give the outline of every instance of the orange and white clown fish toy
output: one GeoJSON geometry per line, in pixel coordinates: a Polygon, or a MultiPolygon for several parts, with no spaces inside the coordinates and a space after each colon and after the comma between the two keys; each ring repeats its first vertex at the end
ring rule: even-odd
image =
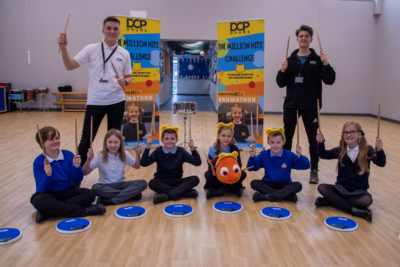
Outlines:
{"type": "Polygon", "coordinates": [[[239,165],[237,161],[238,153],[235,151],[231,153],[222,153],[220,154],[212,160],[207,162],[211,164],[211,169],[216,173],[217,179],[223,183],[228,184],[233,184],[239,181],[241,177],[241,172],[248,169],[253,167],[246,168],[241,170],[239,165]],[[214,167],[212,163],[216,162],[214,167]]]}

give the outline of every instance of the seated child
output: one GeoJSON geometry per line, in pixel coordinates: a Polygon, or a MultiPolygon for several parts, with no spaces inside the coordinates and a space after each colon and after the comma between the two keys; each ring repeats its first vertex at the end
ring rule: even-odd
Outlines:
{"type": "Polygon", "coordinates": [[[140,200],[142,196],[141,192],[147,188],[147,183],[145,180],[125,181],[125,166],[127,165],[136,169],[140,169],[140,155],[142,151],[139,143],[136,149],[136,161],[124,148],[124,139],[120,131],[116,129],[111,129],[105,134],[103,145],[103,150],[94,156],[93,150],[89,149],[87,156],[87,160],[83,168],[84,175],[90,174],[94,169],[99,168],[99,177],[98,182],[92,186],[92,190],[99,196],[98,203],[105,205],[115,205],[123,203],[129,200],[140,200]]]}
{"type": "MultiPolygon", "coordinates": [[[[250,136],[249,130],[246,124],[245,125],[244,114],[245,110],[243,106],[240,104],[235,104],[231,109],[231,113],[232,121],[234,124],[234,136],[233,136],[236,141],[237,142],[242,143],[246,143],[246,139],[250,136]]],[[[254,139],[257,140],[259,139],[259,133],[257,128],[254,134],[254,139]]],[[[258,105],[257,103],[257,107],[258,109],[258,105]]]]}
{"type": "Polygon", "coordinates": [[[290,151],[285,150],[282,148],[285,143],[284,129],[281,127],[277,129],[271,129],[269,128],[266,130],[268,143],[270,145],[270,149],[263,151],[257,156],[254,144],[250,145],[250,157],[246,167],[255,166],[248,171],[258,171],[262,166],[265,170],[265,174],[262,180],[253,180],[251,183],[251,188],[257,191],[253,196],[253,201],[269,200],[271,202],[283,200],[288,200],[297,203],[298,198],[296,194],[302,190],[302,186],[300,182],[292,182],[290,175],[292,169],[305,170],[310,168],[310,163],[306,156],[301,155],[302,148],[298,145],[296,147],[296,154],[290,151]]]}
{"type": "Polygon", "coordinates": [[[143,141],[143,137],[147,134],[146,126],[142,123],[140,114],[141,110],[141,105],[135,102],[128,106],[128,120],[124,125],[123,131],[122,132],[125,139],[125,142],[134,142],[138,141],[137,138],[137,125],[135,124],[139,123],[139,141],[143,141]]]}
{"type": "Polygon", "coordinates": [[[192,155],[189,154],[184,148],[175,146],[178,140],[179,127],[168,127],[164,124],[161,128],[161,140],[164,145],[157,148],[149,155],[150,148],[153,141],[150,135],[147,141],[147,146],[141,158],[141,166],[146,167],[156,162],[157,164],[157,170],[154,179],[149,181],[149,188],[157,193],[154,197],[153,202],[156,204],[164,202],[168,200],[178,200],[182,197],[194,198],[198,198],[198,192],[192,188],[199,184],[199,178],[196,176],[191,176],[186,178],[182,178],[183,174],[182,164],[186,162],[196,166],[200,166],[202,162],[199,154],[195,149],[194,143],[192,139],[189,140],[189,145],[192,155]]]}
{"type": "Polygon", "coordinates": [[[370,161],[380,167],[384,167],[386,163],[386,156],[382,148],[383,144],[382,140],[377,138],[375,144],[376,152],[373,147],[368,145],[364,134],[359,124],[353,121],[347,121],[343,127],[342,136],[340,142],[340,146],[329,150],[325,150],[324,135],[319,132],[317,136],[318,148],[318,154],[321,159],[338,159],[337,169],[338,173],[337,180],[335,185],[325,184],[319,184],[318,191],[324,197],[317,197],[315,204],[317,207],[326,206],[333,206],[343,211],[358,217],[371,221],[372,219],[372,213],[367,207],[372,204],[372,196],[367,190],[369,186],[370,161]]]}
{"type": "MultiPolygon", "coordinates": [[[[235,151],[239,154],[238,155],[237,161],[241,169],[242,167],[240,155],[240,152],[238,148],[235,144],[235,139],[233,138],[234,130],[233,131],[234,126],[233,123],[225,124],[220,122],[217,127],[217,140],[215,144],[209,148],[209,153],[208,158],[211,160],[218,156],[221,153],[231,153],[235,151]]],[[[209,164],[208,170],[205,174],[206,183],[203,189],[208,189],[206,195],[207,199],[214,197],[221,196],[228,192],[232,192],[240,197],[242,195],[244,188],[242,185],[242,181],[246,178],[246,174],[243,170],[241,173],[241,177],[239,181],[231,185],[223,183],[217,179],[215,172],[211,168],[209,164]]]]}
{"type": "Polygon", "coordinates": [[[33,170],[36,183],[36,191],[31,198],[31,204],[37,209],[36,222],[38,223],[47,218],[56,217],[83,217],[89,215],[103,215],[106,211],[104,206],[100,204],[96,205],[91,205],[97,195],[91,189],[73,187],[72,183],[79,184],[83,179],[82,167],[80,166],[81,160],[79,155],[75,155],[69,151],[60,149],[60,132],[53,127],[47,126],[40,129],[41,141],[37,132],[36,135],[36,140],[41,148],[46,150],[47,158],[47,163],[44,154],[39,155],[35,160],[33,164],[33,170]]]}

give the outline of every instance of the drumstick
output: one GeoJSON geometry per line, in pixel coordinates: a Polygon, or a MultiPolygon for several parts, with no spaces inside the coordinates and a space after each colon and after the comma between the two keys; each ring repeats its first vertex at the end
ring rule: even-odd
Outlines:
{"type": "Polygon", "coordinates": [[[377,135],[377,139],[379,139],[380,135],[380,104],[379,102],[378,109],[378,124],[377,135]]]}
{"type": "Polygon", "coordinates": [[[137,140],[138,144],[136,145],[139,145],[139,117],[137,120],[137,140]]]}
{"type": "Polygon", "coordinates": [[[119,79],[119,76],[111,60],[110,58],[110,61],[113,68],[116,75],[117,79],[119,79]]]}
{"type": "Polygon", "coordinates": [[[320,54],[322,51],[323,53],[322,48],[319,35],[318,30],[316,30],[319,44],[320,48],[320,54]]]}
{"type": "Polygon", "coordinates": [[[251,113],[251,136],[253,136],[253,119],[252,110],[251,113]]]}
{"type": "Polygon", "coordinates": [[[40,132],[38,124],[37,125],[37,130],[40,142],[41,147],[42,147],[45,159],[45,164],[48,165],[49,165],[49,161],[48,161],[46,152],[44,146],[42,138],[40,132]]]}
{"type": "MultiPolygon", "coordinates": [[[[155,132],[155,102],[153,102],[153,113],[152,117],[151,130],[151,135],[153,136],[153,129],[154,131],[155,132]]],[[[155,134],[154,132],[154,136],[155,134]]]]}
{"type": "Polygon", "coordinates": [[[208,157],[206,153],[204,153],[205,156],[208,164],[209,164],[212,170],[214,169],[212,165],[210,159],[209,161],[208,157]]]}
{"type": "Polygon", "coordinates": [[[288,37],[287,48],[285,60],[287,60],[288,56],[288,52],[290,40],[290,36],[288,37]]]}
{"type": "Polygon", "coordinates": [[[252,168],[255,166],[251,166],[246,168],[245,168],[240,171],[244,171],[252,168]]]}
{"type": "Polygon", "coordinates": [[[298,111],[297,109],[296,113],[297,111],[297,117],[296,115],[297,123],[297,145],[299,145],[299,122],[298,117],[299,119],[298,111]]]}
{"type": "Polygon", "coordinates": [[[93,116],[91,116],[90,131],[90,148],[92,151],[92,146],[93,132],[93,116]]]}
{"type": "Polygon", "coordinates": [[[77,132],[77,118],[75,118],[75,145],[76,155],[78,155],[78,147],[77,132]]]}
{"type": "Polygon", "coordinates": [[[189,112],[189,140],[191,140],[192,139],[191,134],[191,115],[189,112]]]}
{"type": "Polygon", "coordinates": [[[258,130],[258,104],[256,104],[256,133],[258,130]]]}
{"type": "Polygon", "coordinates": [[[321,128],[320,113],[320,103],[318,98],[317,100],[317,106],[318,120],[318,127],[320,134],[321,132],[321,128]]]}
{"type": "MultiPolygon", "coordinates": [[[[64,33],[66,33],[67,27],[69,22],[70,14],[69,14],[66,24],[65,28],[64,33]]],[[[58,54],[60,54],[61,46],[61,44],[58,51],[58,54]]]]}

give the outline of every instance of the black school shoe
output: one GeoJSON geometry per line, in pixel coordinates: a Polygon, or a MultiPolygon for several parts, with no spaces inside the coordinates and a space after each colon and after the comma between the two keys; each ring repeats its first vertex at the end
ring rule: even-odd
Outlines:
{"type": "Polygon", "coordinates": [[[315,206],[317,207],[330,206],[329,202],[326,201],[325,198],[321,197],[317,197],[317,199],[315,201],[315,206]]]}
{"type": "Polygon", "coordinates": [[[166,201],[170,199],[169,198],[167,194],[162,193],[160,194],[155,194],[153,199],[153,203],[156,204],[158,204],[166,201]]]}
{"type": "Polygon", "coordinates": [[[191,189],[190,191],[186,192],[183,196],[183,197],[190,198],[196,198],[198,197],[198,193],[196,189],[191,189]]]}
{"type": "Polygon", "coordinates": [[[96,215],[103,215],[106,211],[106,209],[103,204],[99,203],[101,204],[92,205],[87,207],[85,211],[87,216],[96,215]]]}
{"type": "Polygon", "coordinates": [[[255,193],[254,193],[253,197],[253,201],[256,202],[260,201],[264,201],[268,200],[268,198],[266,194],[262,194],[262,193],[257,192],[255,193]]]}
{"type": "Polygon", "coordinates": [[[244,187],[239,186],[237,187],[233,187],[231,191],[233,193],[240,197],[241,197],[242,193],[243,195],[244,187]]]}
{"type": "Polygon", "coordinates": [[[139,194],[131,198],[131,200],[137,200],[137,201],[142,199],[142,193],[139,193],[139,194]]]}
{"type": "Polygon", "coordinates": [[[362,218],[368,221],[372,221],[372,214],[371,210],[367,209],[359,209],[355,207],[353,207],[352,210],[352,215],[358,217],[362,218]]]}
{"type": "Polygon", "coordinates": [[[298,199],[297,195],[295,194],[292,195],[287,197],[286,196],[285,200],[291,201],[295,203],[297,203],[298,199]]]}
{"type": "Polygon", "coordinates": [[[211,188],[207,190],[206,197],[208,199],[212,199],[210,198],[217,197],[225,195],[224,194],[223,188],[221,187],[222,188],[214,189],[211,188]]]}
{"type": "Polygon", "coordinates": [[[39,223],[43,221],[43,219],[44,221],[46,217],[43,215],[45,214],[43,214],[38,211],[37,210],[36,219],[36,223],[39,223]]]}

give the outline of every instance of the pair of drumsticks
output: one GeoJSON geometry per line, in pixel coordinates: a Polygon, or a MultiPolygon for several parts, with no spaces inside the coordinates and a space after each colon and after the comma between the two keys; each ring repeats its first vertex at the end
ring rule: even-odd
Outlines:
{"type": "MultiPolygon", "coordinates": [[[[40,131],[38,124],[37,125],[37,132],[39,137],[41,148],[42,146],[44,157],[45,155],[45,162],[48,166],[49,162],[46,155],[47,155],[45,149],[40,131]]],[[[78,155],[78,141],[77,124],[77,118],[75,118],[75,154],[78,155]]],[[[93,116],[91,116],[90,133],[90,149],[92,149],[93,130],[93,116]]]]}

